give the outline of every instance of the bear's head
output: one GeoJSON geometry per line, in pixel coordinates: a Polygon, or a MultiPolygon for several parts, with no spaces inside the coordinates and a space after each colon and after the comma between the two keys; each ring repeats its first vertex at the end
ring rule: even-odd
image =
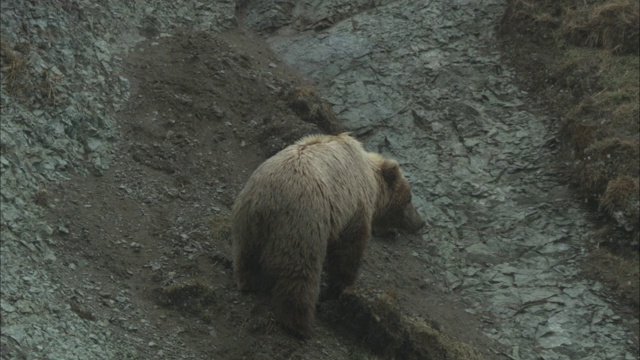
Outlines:
{"type": "Polygon", "coordinates": [[[425,222],[418,213],[412,203],[412,197],[410,185],[404,176],[397,161],[385,158],[377,154],[372,154],[373,159],[377,164],[377,170],[382,183],[378,204],[373,221],[373,226],[376,232],[381,231],[385,232],[394,229],[398,229],[413,233],[421,229],[425,222]]]}

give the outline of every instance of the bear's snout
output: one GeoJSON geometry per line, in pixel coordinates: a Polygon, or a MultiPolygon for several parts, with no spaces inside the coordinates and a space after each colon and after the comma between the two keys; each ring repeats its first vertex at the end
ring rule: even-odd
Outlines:
{"type": "Polygon", "coordinates": [[[401,227],[403,231],[404,230],[412,233],[416,233],[418,231],[424,226],[426,222],[422,218],[415,208],[412,203],[408,203],[405,207],[403,213],[403,219],[401,227]]]}

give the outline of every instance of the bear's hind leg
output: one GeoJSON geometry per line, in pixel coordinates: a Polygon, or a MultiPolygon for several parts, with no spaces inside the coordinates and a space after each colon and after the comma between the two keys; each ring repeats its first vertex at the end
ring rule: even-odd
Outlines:
{"type": "Polygon", "coordinates": [[[275,284],[273,298],[275,315],[278,320],[285,329],[300,338],[307,339],[311,337],[313,333],[312,327],[314,322],[316,305],[319,293],[319,278],[318,285],[309,284],[310,280],[302,278],[295,279],[296,278],[280,278],[275,284]]]}
{"type": "Polygon", "coordinates": [[[289,256],[269,257],[277,260],[277,264],[264,265],[272,275],[275,282],[273,288],[272,294],[275,316],[282,325],[296,336],[307,339],[311,337],[315,315],[316,305],[319,295],[322,266],[326,252],[325,242],[316,240],[307,240],[300,249],[288,248],[289,256]],[[316,245],[314,249],[311,245],[316,245]]]}
{"type": "Polygon", "coordinates": [[[264,290],[267,285],[263,279],[261,268],[259,261],[259,253],[257,250],[237,249],[234,257],[233,266],[234,274],[236,282],[241,291],[257,291],[264,290]]]}

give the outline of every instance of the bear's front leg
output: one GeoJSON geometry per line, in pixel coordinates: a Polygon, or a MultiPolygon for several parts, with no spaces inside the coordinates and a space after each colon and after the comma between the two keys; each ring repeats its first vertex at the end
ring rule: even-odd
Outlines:
{"type": "Polygon", "coordinates": [[[322,297],[324,301],[337,298],[347,286],[352,285],[356,279],[357,275],[367,243],[371,237],[371,222],[361,218],[353,220],[350,225],[345,228],[337,240],[329,244],[326,260],[327,283],[328,287],[322,297]]]}

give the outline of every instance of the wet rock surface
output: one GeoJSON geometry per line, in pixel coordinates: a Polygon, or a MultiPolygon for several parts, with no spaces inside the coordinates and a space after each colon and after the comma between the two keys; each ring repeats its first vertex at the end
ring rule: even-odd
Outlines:
{"type": "Polygon", "coordinates": [[[598,283],[580,277],[579,267],[592,226],[562,177],[558,162],[553,119],[529,104],[526,94],[515,88],[512,71],[504,66],[493,44],[493,30],[504,9],[501,1],[475,2],[344,1],[191,3],[110,1],[107,5],[86,1],[37,3],[2,1],[2,127],[0,133],[2,179],[1,339],[2,359],[27,358],[345,358],[370,355],[357,338],[333,329],[331,312],[320,307],[318,339],[303,345],[274,329],[263,298],[239,295],[230,276],[225,215],[237,191],[258,163],[302,135],[318,131],[317,126],[303,122],[288,107],[285,94],[290,87],[305,83],[289,65],[312,79],[345,128],[363,140],[367,148],[399,159],[414,189],[414,201],[430,227],[420,236],[372,241],[357,287],[395,290],[399,309],[414,317],[426,317],[484,351],[486,358],[537,359],[637,359],[637,318],[624,315],[598,283]],[[216,34],[240,23],[265,36],[270,46],[288,65],[282,63],[264,44],[241,33],[216,34]]]}

